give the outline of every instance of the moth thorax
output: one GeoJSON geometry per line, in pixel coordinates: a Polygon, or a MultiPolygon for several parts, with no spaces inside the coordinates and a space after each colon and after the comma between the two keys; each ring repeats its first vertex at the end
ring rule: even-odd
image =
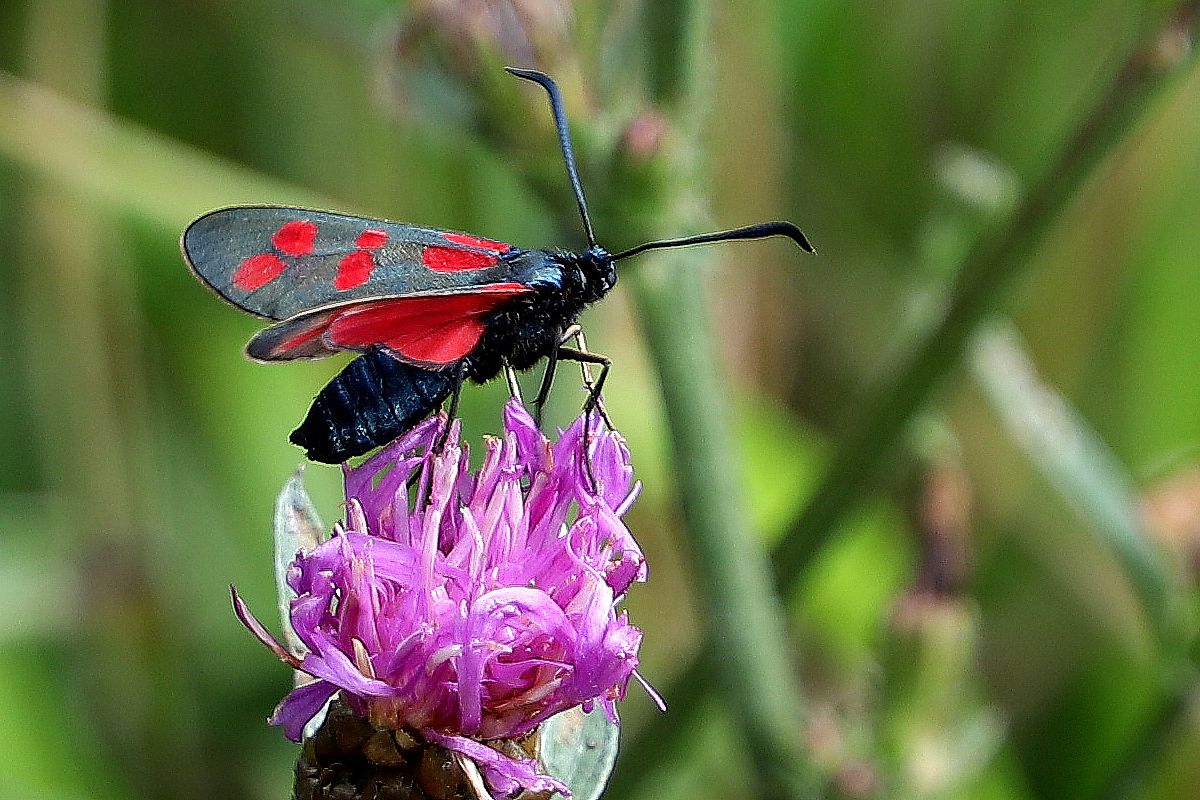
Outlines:
{"type": "MultiPolygon", "coordinates": [[[[379,727],[355,713],[339,699],[332,704],[320,729],[304,743],[296,765],[293,798],[297,800],[480,800],[457,755],[440,746],[423,741],[418,733],[405,729],[393,730],[379,727]]],[[[537,737],[535,733],[521,739],[487,743],[497,750],[524,758],[538,757],[537,737]]],[[[548,800],[549,794],[522,793],[515,800],[548,800]]]]}
{"type": "Polygon", "coordinates": [[[616,263],[612,256],[602,248],[596,246],[585,253],[571,255],[572,260],[583,276],[587,294],[586,301],[593,302],[599,299],[609,292],[615,285],[617,280],[616,263]]]}

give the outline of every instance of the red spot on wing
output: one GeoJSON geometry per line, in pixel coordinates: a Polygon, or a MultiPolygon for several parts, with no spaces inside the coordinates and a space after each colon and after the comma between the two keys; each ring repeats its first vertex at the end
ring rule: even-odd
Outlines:
{"type": "Polygon", "coordinates": [[[516,297],[529,292],[528,287],[518,283],[503,283],[479,287],[467,293],[436,296],[389,299],[359,306],[340,314],[332,320],[326,333],[327,340],[335,346],[350,349],[360,349],[376,345],[385,345],[404,358],[418,363],[439,365],[453,363],[470,353],[484,332],[483,316],[516,297]]]}
{"type": "Polygon", "coordinates": [[[258,289],[276,279],[286,268],[285,262],[273,253],[264,253],[252,256],[244,260],[232,276],[232,282],[239,288],[248,292],[258,289]]]}
{"type": "Polygon", "coordinates": [[[338,272],[333,283],[335,288],[342,292],[364,284],[370,277],[375,267],[375,263],[371,254],[365,250],[356,250],[343,257],[339,263],[338,272]]]}
{"type": "Polygon", "coordinates": [[[367,229],[358,236],[355,243],[357,247],[365,249],[374,249],[382,246],[388,241],[388,235],[385,231],[376,229],[367,229]]]}
{"type": "Polygon", "coordinates": [[[511,245],[505,243],[473,236],[467,234],[449,233],[444,233],[442,237],[453,243],[481,249],[492,250],[498,253],[502,253],[511,249],[511,245]]]}
{"type": "Polygon", "coordinates": [[[425,266],[432,270],[440,272],[449,272],[473,270],[493,266],[499,262],[498,257],[493,254],[440,246],[426,246],[422,252],[422,260],[425,266]]]}
{"type": "Polygon", "coordinates": [[[272,242],[275,248],[286,255],[295,256],[305,256],[312,253],[314,241],[317,234],[317,226],[309,220],[292,220],[281,225],[272,238],[272,242]]]}

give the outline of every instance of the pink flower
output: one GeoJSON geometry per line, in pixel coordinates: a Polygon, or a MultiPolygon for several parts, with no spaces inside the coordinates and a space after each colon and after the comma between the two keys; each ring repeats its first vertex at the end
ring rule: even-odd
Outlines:
{"type": "Polygon", "coordinates": [[[481,468],[473,473],[455,421],[440,453],[430,451],[446,420],[431,418],[357,468],[344,468],[348,515],[326,542],[294,559],[288,581],[297,596],[291,603],[290,623],[308,651],[302,659],[287,652],[252,616],[234,593],[235,609],[248,628],[284,660],[316,679],[285,696],[271,720],[298,742],[306,724],[338,690],[353,709],[379,726],[417,730],[428,740],[476,760],[497,798],[518,789],[566,791],[556,779],[537,774],[535,766],[480,745],[480,741],[521,737],[555,714],[581,704],[589,712],[598,704],[611,719],[637,665],[641,633],[614,606],[633,581],[646,579],[643,554],[621,519],[638,494],[622,437],[594,422],[587,437],[591,470],[584,460],[584,422],[582,416],[551,445],[517,401],[506,406],[504,439],[488,438],[481,468]]]}

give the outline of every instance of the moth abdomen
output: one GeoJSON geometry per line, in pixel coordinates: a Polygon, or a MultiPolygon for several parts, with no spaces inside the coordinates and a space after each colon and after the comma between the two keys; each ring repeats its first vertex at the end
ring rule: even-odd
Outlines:
{"type": "Polygon", "coordinates": [[[452,375],[403,363],[382,349],[372,349],[350,363],[318,393],[304,420],[291,434],[290,441],[306,449],[307,458],[324,463],[339,463],[392,441],[431,413],[451,394],[454,384],[452,375]]]}

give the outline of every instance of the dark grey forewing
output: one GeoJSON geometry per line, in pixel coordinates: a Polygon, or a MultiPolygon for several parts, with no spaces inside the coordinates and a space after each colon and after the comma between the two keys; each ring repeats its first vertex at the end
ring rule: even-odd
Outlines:
{"type": "Polygon", "coordinates": [[[350,215],[288,207],[246,206],[216,210],[195,220],[182,235],[182,248],[186,261],[199,278],[230,303],[259,316],[279,321],[327,305],[386,296],[452,293],[473,286],[513,281],[511,258],[523,251],[510,250],[496,266],[453,272],[436,272],[422,263],[422,250],[428,246],[464,248],[444,239],[446,231],[350,215]],[[236,284],[234,278],[247,259],[264,255],[277,256],[285,266],[279,276],[250,291],[236,284]],[[311,252],[293,256],[276,248],[272,239],[284,224],[299,221],[317,226],[311,252]],[[358,251],[369,253],[374,267],[367,281],[342,291],[334,285],[344,258],[358,251]],[[359,247],[359,237],[371,229],[388,234],[384,243],[373,247],[359,247]]]}

